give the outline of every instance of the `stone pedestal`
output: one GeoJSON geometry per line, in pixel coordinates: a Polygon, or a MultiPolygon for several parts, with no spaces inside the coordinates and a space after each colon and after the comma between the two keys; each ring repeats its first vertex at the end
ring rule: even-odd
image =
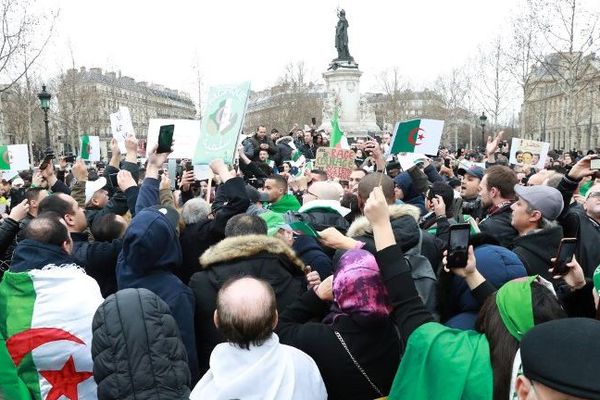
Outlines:
{"type": "Polygon", "coordinates": [[[340,61],[334,60],[330,66],[329,70],[323,73],[327,89],[327,97],[324,103],[322,125],[318,128],[330,132],[331,130],[331,119],[336,108],[338,109],[340,127],[347,137],[358,136],[366,136],[368,132],[380,132],[380,128],[376,125],[374,112],[360,93],[360,77],[363,73],[358,69],[358,65],[352,61],[340,61]]]}

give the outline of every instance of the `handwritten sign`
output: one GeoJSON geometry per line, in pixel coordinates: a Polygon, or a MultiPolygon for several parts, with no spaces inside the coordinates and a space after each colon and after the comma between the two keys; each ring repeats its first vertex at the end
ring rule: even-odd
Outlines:
{"type": "Polygon", "coordinates": [[[334,148],[328,148],[322,147],[317,150],[315,162],[314,161],[315,168],[325,170],[330,179],[337,178],[341,180],[349,180],[350,175],[355,167],[354,159],[355,155],[354,151],[350,150],[334,148]]]}
{"type": "Polygon", "coordinates": [[[119,107],[119,109],[117,112],[110,114],[111,128],[113,137],[115,138],[119,146],[120,154],[126,154],[125,141],[128,135],[135,135],[131,117],[128,107],[119,107]]]}

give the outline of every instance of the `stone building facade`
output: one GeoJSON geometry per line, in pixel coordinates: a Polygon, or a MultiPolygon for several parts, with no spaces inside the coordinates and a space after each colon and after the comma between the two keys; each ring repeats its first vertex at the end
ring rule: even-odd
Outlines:
{"type": "Polygon", "coordinates": [[[525,90],[525,100],[522,105],[520,113],[522,137],[535,140],[550,142],[550,148],[568,150],[574,149],[586,151],[590,149],[598,149],[600,145],[600,60],[594,53],[585,56],[580,53],[566,54],[549,54],[543,62],[532,68],[525,90]]]}

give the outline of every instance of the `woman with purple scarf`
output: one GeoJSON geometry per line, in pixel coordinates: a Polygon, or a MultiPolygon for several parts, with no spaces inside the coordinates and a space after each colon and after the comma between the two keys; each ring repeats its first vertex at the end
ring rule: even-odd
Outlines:
{"type": "Polygon", "coordinates": [[[311,356],[318,365],[330,399],[347,399],[351,398],[372,399],[386,396],[389,392],[402,352],[402,348],[397,330],[389,318],[391,308],[375,257],[370,253],[360,248],[356,248],[348,251],[340,258],[335,273],[314,289],[307,292],[281,314],[278,326],[276,330],[281,342],[300,349],[311,356]]]}

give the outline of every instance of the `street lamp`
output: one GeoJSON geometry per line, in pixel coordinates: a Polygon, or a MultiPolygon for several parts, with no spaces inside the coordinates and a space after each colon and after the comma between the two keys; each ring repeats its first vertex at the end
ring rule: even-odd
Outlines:
{"type": "Polygon", "coordinates": [[[481,132],[482,136],[482,146],[485,146],[485,127],[487,119],[487,117],[484,112],[483,111],[481,116],[479,116],[480,123],[482,130],[481,132]]]}
{"type": "Polygon", "coordinates": [[[42,92],[38,93],[38,98],[40,101],[40,107],[44,112],[45,118],[44,116],[45,129],[46,149],[45,156],[53,156],[53,152],[51,146],[50,140],[49,129],[48,111],[50,107],[50,100],[52,95],[46,91],[46,85],[42,85],[42,92]]]}

